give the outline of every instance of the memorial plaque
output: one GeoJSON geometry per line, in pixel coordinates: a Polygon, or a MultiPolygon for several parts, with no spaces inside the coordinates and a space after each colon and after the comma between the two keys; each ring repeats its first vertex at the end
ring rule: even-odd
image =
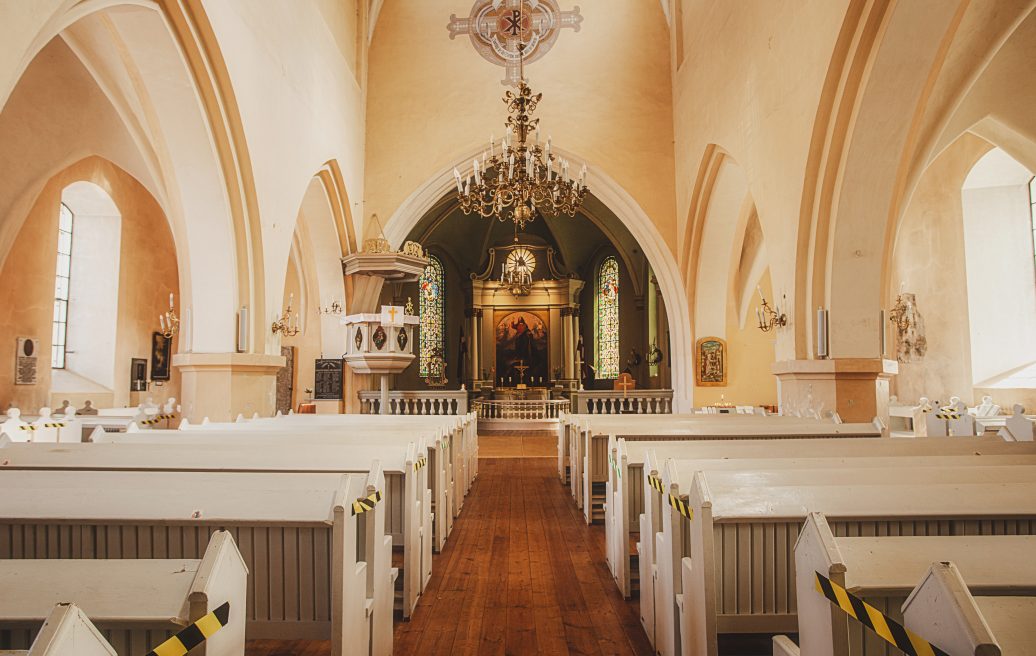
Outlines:
{"type": "Polygon", "coordinates": [[[343,396],[343,371],[344,361],[340,359],[316,359],[315,369],[314,400],[341,400],[343,396]]]}
{"type": "Polygon", "coordinates": [[[15,385],[33,385],[38,383],[37,348],[37,339],[26,337],[19,337],[17,340],[17,350],[15,368],[15,385]]]}

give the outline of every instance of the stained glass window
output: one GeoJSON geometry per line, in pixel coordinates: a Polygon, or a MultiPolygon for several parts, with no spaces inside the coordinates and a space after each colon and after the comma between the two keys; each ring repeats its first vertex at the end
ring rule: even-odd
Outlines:
{"type": "Polygon", "coordinates": [[[610,255],[601,264],[598,273],[596,295],[596,332],[595,336],[597,369],[596,374],[597,379],[616,379],[620,373],[619,364],[619,266],[616,258],[610,255]]]}
{"type": "Polygon", "coordinates": [[[59,223],[53,318],[52,325],[52,368],[65,368],[66,358],[67,331],[71,262],[71,255],[74,217],[68,206],[62,203],[59,210],[59,223]]]}
{"type": "Polygon", "coordinates": [[[445,357],[444,270],[440,260],[433,255],[429,259],[429,263],[419,281],[420,327],[419,376],[424,377],[429,376],[429,364],[436,355],[445,357]]]}

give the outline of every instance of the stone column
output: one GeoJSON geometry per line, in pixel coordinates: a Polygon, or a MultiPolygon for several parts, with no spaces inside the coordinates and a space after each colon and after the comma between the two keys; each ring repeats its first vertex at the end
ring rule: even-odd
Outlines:
{"type": "Polygon", "coordinates": [[[285,364],[285,357],[278,355],[239,353],[178,353],[173,356],[172,364],[181,370],[182,416],[195,424],[206,417],[213,421],[232,421],[239,413],[249,417],[256,413],[263,417],[272,417],[276,410],[276,374],[285,364]]]}
{"type": "Polygon", "coordinates": [[[790,360],[777,362],[772,365],[772,371],[778,377],[779,399],[782,407],[797,407],[802,405],[811,393],[815,405],[823,404],[823,411],[836,410],[845,422],[869,422],[876,417],[888,424],[889,382],[892,376],[898,374],[898,361],[875,358],[840,358],[823,360],[790,360]]]}
{"type": "Polygon", "coordinates": [[[478,381],[480,377],[479,326],[479,317],[481,314],[481,309],[476,308],[469,310],[468,315],[470,319],[468,327],[468,347],[470,376],[473,388],[474,381],[478,381]]]}
{"type": "Polygon", "coordinates": [[[574,328],[573,309],[570,307],[562,308],[563,330],[564,349],[563,362],[563,375],[565,380],[572,380],[575,376],[575,353],[574,328]]]}

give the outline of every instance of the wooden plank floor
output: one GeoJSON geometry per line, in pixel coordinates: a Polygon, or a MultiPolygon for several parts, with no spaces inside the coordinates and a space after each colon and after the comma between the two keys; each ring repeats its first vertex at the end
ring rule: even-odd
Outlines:
{"type": "Polygon", "coordinates": [[[433,577],[411,622],[398,624],[395,635],[396,654],[559,654],[653,654],[639,621],[636,603],[622,600],[605,563],[603,527],[587,527],[558,479],[555,460],[545,458],[496,458],[480,460],[479,476],[444,550],[435,563],[433,577]]]}
{"type": "MultiPolygon", "coordinates": [[[[637,603],[621,599],[605,562],[603,526],[587,526],[557,476],[555,459],[535,458],[489,458],[480,460],[478,478],[442,554],[435,556],[432,579],[411,621],[396,624],[394,654],[412,655],[525,655],[652,655],[652,650],[640,625],[637,603]]],[[[323,656],[330,653],[329,643],[309,641],[251,641],[246,652],[251,656],[323,656]]]]}

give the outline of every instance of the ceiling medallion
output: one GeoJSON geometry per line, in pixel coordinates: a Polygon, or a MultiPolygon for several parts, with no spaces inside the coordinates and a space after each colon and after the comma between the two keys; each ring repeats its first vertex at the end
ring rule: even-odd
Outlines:
{"type": "Polygon", "coordinates": [[[459,18],[453,13],[447,26],[451,40],[462,34],[468,34],[477,52],[487,61],[505,68],[507,73],[501,83],[515,87],[521,79],[521,61],[534,62],[541,58],[553,47],[562,29],[569,28],[578,33],[583,17],[578,6],[571,10],[562,11],[556,0],[475,0],[468,18],[459,18]],[[524,53],[518,48],[525,35],[524,53]]]}
{"type": "MultiPolygon", "coordinates": [[[[585,164],[576,178],[570,172],[570,162],[551,153],[551,139],[549,135],[545,143],[540,140],[539,119],[532,117],[543,94],[535,94],[525,82],[522,54],[526,46],[519,26],[519,82],[517,92],[506,91],[502,100],[508,106],[507,128],[497,155],[495,138],[491,135],[488,151],[482,151],[481,166],[478,158],[473,161],[472,174],[463,178],[456,167],[454,171],[460,207],[466,215],[476,212],[483,217],[495,217],[502,222],[510,220],[515,224],[515,239],[517,243],[517,231],[522,229],[540,213],[552,216],[574,216],[581,206],[587,192],[586,178],[587,168],[585,164]]],[[[518,26],[524,25],[526,21],[520,17],[515,21],[518,26]]],[[[525,3],[517,11],[524,12],[525,3]]]]}

